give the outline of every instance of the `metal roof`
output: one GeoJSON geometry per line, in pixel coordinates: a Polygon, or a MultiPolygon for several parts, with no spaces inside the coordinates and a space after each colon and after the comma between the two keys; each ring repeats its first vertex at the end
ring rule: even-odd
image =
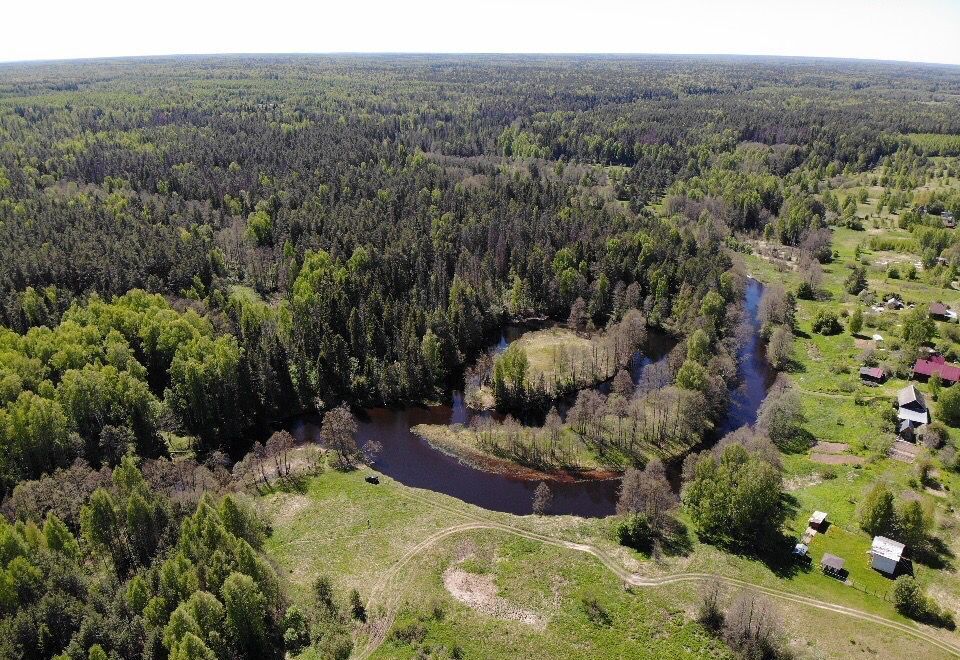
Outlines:
{"type": "Polygon", "coordinates": [[[909,404],[915,402],[926,408],[925,400],[922,395],[912,383],[898,392],[898,403],[901,407],[909,404]]]}
{"type": "Polygon", "coordinates": [[[871,553],[894,561],[899,562],[905,548],[904,544],[882,536],[876,536],[873,540],[871,553]]]}

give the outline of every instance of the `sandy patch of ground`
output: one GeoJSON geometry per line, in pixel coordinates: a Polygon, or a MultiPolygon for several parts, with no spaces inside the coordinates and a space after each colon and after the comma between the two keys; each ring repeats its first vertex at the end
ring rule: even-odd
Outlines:
{"type": "Polygon", "coordinates": [[[788,479],[784,482],[784,489],[788,492],[793,492],[814,486],[822,482],[823,480],[821,476],[817,474],[809,474],[795,477],[788,479]]]}
{"type": "Polygon", "coordinates": [[[927,487],[923,490],[928,494],[940,498],[946,498],[946,493],[942,490],[935,488],[927,487]]]}
{"type": "Polygon", "coordinates": [[[841,454],[845,452],[849,449],[849,445],[845,443],[818,441],[813,448],[814,451],[825,454],[841,454]]]}
{"type": "Polygon", "coordinates": [[[270,511],[273,518],[276,523],[285,524],[290,522],[301,512],[310,505],[311,499],[304,495],[288,493],[280,493],[271,497],[270,506],[270,511]]]}
{"type": "Polygon", "coordinates": [[[897,440],[890,449],[889,454],[890,457],[904,462],[912,463],[916,458],[920,451],[920,447],[915,444],[901,440],[897,440]]]}
{"type": "Polygon", "coordinates": [[[869,339],[865,339],[855,338],[855,346],[861,350],[874,349],[876,348],[876,341],[869,339]]]}
{"type": "Polygon", "coordinates": [[[518,621],[541,630],[545,629],[546,621],[539,614],[519,607],[499,596],[492,577],[488,575],[478,575],[467,572],[456,566],[452,566],[443,573],[444,586],[455,599],[482,613],[502,619],[518,621]]]}
{"type": "Polygon", "coordinates": [[[834,454],[812,453],[810,459],[815,462],[825,464],[845,464],[856,465],[863,464],[865,459],[859,456],[841,455],[834,454]]]}

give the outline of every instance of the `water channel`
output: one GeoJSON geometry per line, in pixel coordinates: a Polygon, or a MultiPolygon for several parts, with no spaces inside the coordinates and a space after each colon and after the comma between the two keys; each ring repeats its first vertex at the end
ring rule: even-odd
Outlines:
{"type": "MultiPolygon", "coordinates": [[[[479,470],[435,449],[425,440],[410,430],[418,424],[467,424],[472,414],[466,406],[460,393],[454,393],[450,405],[401,409],[378,408],[367,410],[365,417],[360,420],[357,441],[362,445],[375,438],[383,446],[373,465],[374,469],[408,486],[438,491],[488,509],[523,515],[531,512],[533,492],[538,483],[479,470]]],[[[749,333],[739,350],[740,387],[733,392],[731,410],[711,436],[717,438],[728,432],[755,421],[758,409],[770,384],[771,375],[763,354],[759,331],[758,310],[763,287],[757,280],[749,279],[746,286],[745,305],[749,333]]],[[[554,495],[551,513],[592,517],[606,516],[614,512],[619,479],[550,484],[554,495]]],[[[673,343],[661,336],[653,337],[640,359],[635,361],[631,371],[635,382],[641,378],[644,370],[659,360],[665,359],[673,343]]],[[[317,416],[305,416],[293,421],[290,430],[299,441],[319,441],[319,420],[317,416]]],[[[502,350],[523,332],[511,327],[494,348],[502,350]]]]}

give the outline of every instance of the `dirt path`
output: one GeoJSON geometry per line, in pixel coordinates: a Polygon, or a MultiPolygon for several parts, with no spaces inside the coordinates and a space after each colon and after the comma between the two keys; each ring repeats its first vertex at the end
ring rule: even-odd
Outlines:
{"type": "MultiPolygon", "coordinates": [[[[926,642],[956,657],[960,657],[960,648],[918,627],[902,623],[856,609],[755,584],[736,578],[706,573],[684,573],[652,578],[643,577],[630,572],[602,550],[594,546],[562,540],[490,520],[476,519],[472,521],[451,526],[432,534],[404,554],[381,578],[372,590],[367,603],[367,612],[374,613],[374,606],[382,606],[384,615],[369,627],[370,634],[365,645],[356,651],[355,657],[362,659],[370,657],[385,640],[398,612],[402,594],[399,588],[388,589],[413,559],[426,550],[449,537],[474,530],[494,530],[553,546],[591,554],[626,584],[642,588],[654,588],[679,583],[712,580],[766,595],[779,600],[824,610],[858,619],[902,633],[926,642]],[[377,602],[384,590],[389,594],[382,602],[377,602]]],[[[408,495],[413,499],[436,508],[444,509],[460,517],[467,517],[464,512],[415,495],[408,495]]]]}

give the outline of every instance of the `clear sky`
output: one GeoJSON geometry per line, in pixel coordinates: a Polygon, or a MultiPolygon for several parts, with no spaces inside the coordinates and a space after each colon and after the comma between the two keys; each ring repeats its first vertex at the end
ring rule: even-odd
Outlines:
{"type": "Polygon", "coordinates": [[[188,53],[391,52],[718,53],[825,56],[960,64],[960,0],[472,0],[256,0],[4,0],[0,12],[5,27],[0,44],[0,61],[188,53]]]}

